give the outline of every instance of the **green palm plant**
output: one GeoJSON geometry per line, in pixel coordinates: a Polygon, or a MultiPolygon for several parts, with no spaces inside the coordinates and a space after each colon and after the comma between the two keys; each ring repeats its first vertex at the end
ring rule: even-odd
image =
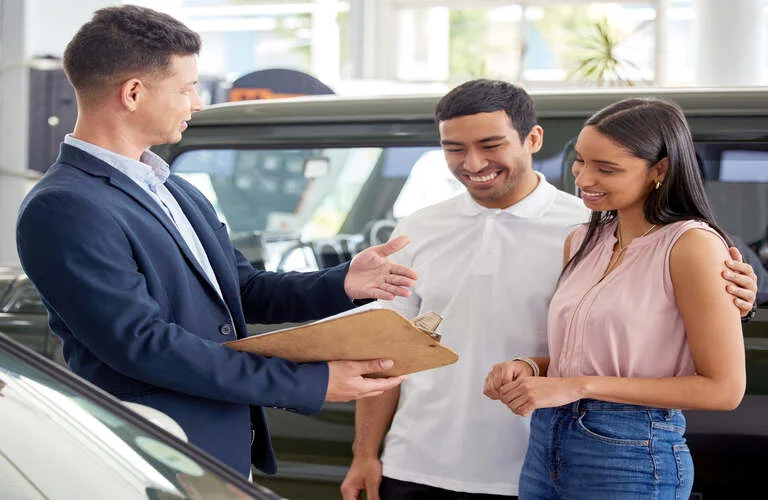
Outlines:
{"type": "Polygon", "coordinates": [[[633,86],[633,81],[628,74],[628,69],[639,70],[638,66],[628,59],[620,57],[617,53],[617,49],[624,40],[611,29],[606,17],[592,23],[590,32],[574,40],[573,68],[568,74],[568,79],[577,79],[596,82],[599,87],[607,82],[620,85],[633,86]]]}

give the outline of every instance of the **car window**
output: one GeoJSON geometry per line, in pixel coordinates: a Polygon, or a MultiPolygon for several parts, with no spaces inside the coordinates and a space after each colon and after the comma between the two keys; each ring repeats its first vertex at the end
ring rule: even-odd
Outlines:
{"type": "Polygon", "coordinates": [[[444,154],[440,148],[434,148],[424,152],[413,165],[401,190],[393,205],[393,218],[398,219],[407,216],[422,208],[448,199],[467,189],[452,175],[446,164],[444,154]]]}
{"type": "Polygon", "coordinates": [[[207,464],[156,433],[148,432],[119,413],[66,385],[5,350],[0,348],[0,413],[2,420],[0,427],[0,498],[39,498],[44,499],[96,498],[125,499],[152,498],[258,498],[215,473],[207,464]]]}
{"type": "Polygon", "coordinates": [[[718,223],[729,235],[744,257],[753,267],[758,276],[758,292],[757,303],[768,305],[768,144],[758,143],[723,143],[709,142],[697,144],[697,150],[704,180],[704,186],[718,223]]]}
{"type": "Polygon", "coordinates": [[[312,149],[300,150],[193,150],[180,155],[173,164],[174,171],[200,189],[212,203],[222,221],[226,222],[232,233],[267,232],[295,233],[307,238],[332,236],[337,233],[357,195],[381,156],[381,148],[340,148],[322,150],[312,149]],[[308,165],[317,164],[320,160],[328,163],[322,172],[311,172],[307,170],[308,165]]]}
{"type": "MultiPolygon", "coordinates": [[[[398,220],[422,208],[450,198],[466,190],[450,173],[440,146],[392,146],[387,147],[312,148],[300,149],[198,149],[185,151],[172,162],[173,171],[199,189],[211,202],[221,220],[226,223],[235,244],[255,266],[272,271],[311,270],[332,266],[350,258],[363,247],[385,241],[398,220]]],[[[543,172],[552,183],[559,183],[562,151],[550,156],[537,155],[533,167],[543,172]]]]}
{"type": "Polygon", "coordinates": [[[747,262],[751,264],[758,277],[757,303],[762,305],[756,318],[743,326],[747,360],[747,394],[768,394],[768,322],[764,308],[768,302],[768,144],[743,142],[698,142],[697,147],[706,191],[718,224],[729,234],[747,262]]]}
{"type": "MultiPolygon", "coordinates": [[[[730,143],[698,143],[697,148],[701,160],[707,194],[719,224],[728,232],[740,237],[749,244],[756,245],[765,238],[768,225],[768,144],[730,143]]],[[[768,257],[763,262],[768,263],[768,257]]]]}

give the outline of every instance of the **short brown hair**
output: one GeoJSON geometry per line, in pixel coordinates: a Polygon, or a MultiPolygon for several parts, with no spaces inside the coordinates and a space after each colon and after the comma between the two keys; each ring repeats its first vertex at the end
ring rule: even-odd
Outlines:
{"type": "Polygon", "coordinates": [[[81,99],[89,100],[102,94],[108,86],[137,73],[167,71],[172,56],[198,54],[201,46],[199,35],[171,16],[146,8],[130,5],[104,8],[96,11],[92,19],[81,27],[66,47],[63,58],[63,66],[68,79],[81,99]]]}

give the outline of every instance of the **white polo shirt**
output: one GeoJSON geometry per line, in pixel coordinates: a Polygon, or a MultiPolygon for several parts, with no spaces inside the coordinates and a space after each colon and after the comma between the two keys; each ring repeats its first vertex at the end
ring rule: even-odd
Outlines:
{"type": "Polygon", "coordinates": [[[563,244],[568,233],[588,218],[589,212],[578,198],[558,190],[540,175],[539,185],[528,197],[506,209],[488,209],[476,203],[467,193],[421,210],[400,222],[393,235],[408,234],[412,242],[394,258],[415,269],[419,276],[411,296],[390,302],[382,301],[379,306],[394,308],[409,318],[432,310],[445,318],[437,331],[442,334],[441,342],[459,353],[459,361],[453,365],[410,375],[402,385],[398,408],[386,439],[382,458],[384,476],[456,491],[517,496],[519,476],[528,442],[530,419],[517,416],[501,403],[489,399],[482,394],[484,379],[494,364],[520,356],[547,356],[546,326],[547,308],[562,266],[563,244]]]}

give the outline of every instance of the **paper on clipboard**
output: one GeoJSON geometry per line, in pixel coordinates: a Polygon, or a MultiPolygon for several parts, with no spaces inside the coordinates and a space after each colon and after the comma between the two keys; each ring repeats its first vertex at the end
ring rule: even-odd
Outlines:
{"type": "Polygon", "coordinates": [[[228,347],[261,355],[279,357],[299,362],[346,360],[362,360],[388,358],[394,361],[393,368],[368,375],[382,377],[412,373],[455,363],[458,359],[458,354],[449,348],[440,344],[440,335],[435,331],[442,318],[435,313],[427,313],[411,320],[392,310],[376,307],[375,303],[364,306],[312,323],[262,334],[224,343],[228,347]]]}

